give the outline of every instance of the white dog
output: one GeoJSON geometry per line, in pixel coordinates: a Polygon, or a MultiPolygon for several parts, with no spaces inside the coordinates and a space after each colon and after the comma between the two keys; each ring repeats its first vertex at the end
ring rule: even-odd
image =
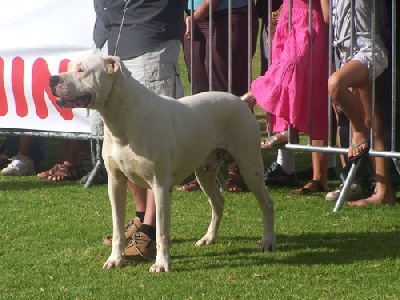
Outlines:
{"type": "Polygon", "coordinates": [[[127,179],[131,180],[140,186],[153,189],[156,203],[156,234],[157,252],[156,261],[150,268],[150,272],[162,272],[170,270],[170,246],[171,202],[173,185],[180,183],[194,171],[202,189],[209,199],[212,209],[212,218],[207,232],[195,245],[209,244],[214,243],[223,214],[224,198],[215,184],[217,171],[224,160],[233,158],[239,165],[241,174],[258,201],[262,212],[263,220],[263,232],[259,248],[263,251],[275,251],[274,216],[273,203],[266,190],[263,179],[263,165],[260,146],[260,132],[258,123],[246,104],[234,95],[222,92],[208,92],[182,98],[178,100],[157,95],[135,80],[117,57],[90,56],[71,63],[67,72],[50,77],[50,86],[53,94],[58,98],[58,105],[62,107],[85,107],[98,110],[105,122],[103,150],[102,154],[108,174],[108,191],[112,209],[113,229],[112,252],[102,268],[110,268],[124,264],[124,248],[125,240],[124,231],[127,179]]]}

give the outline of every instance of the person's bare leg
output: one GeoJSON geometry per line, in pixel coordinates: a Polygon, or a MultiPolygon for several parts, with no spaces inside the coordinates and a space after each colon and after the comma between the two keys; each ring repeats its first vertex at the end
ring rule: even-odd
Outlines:
{"type": "Polygon", "coordinates": [[[132,200],[134,201],[136,209],[136,212],[141,212],[145,213],[146,211],[146,203],[147,193],[147,189],[139,187],[140,186],[135,185],[132,181],[128,180],[128,187],[131,192],[132,196],[132,200]]]}
{"type": "Polygon", "coordinates": [[[65,165],[77,166],[80,162],[80,154],[81,150],[85,145],[86,147],[85,142],[87,141],[75,140],[69,140],[69,142],[66,146],[66,152],[64,155],[63,160],[65,165]]]}
{"type": "MultiPolygon", "coordinates": [[[[340,106],[351,122],[353,135],[352,136],[352,144],[356,145],[362,141],[367,140],[369,131],[366,125],[366,117],[365,112],[370,108],[371,96],[371,88],[369,84],[369,73],[367,69],[364,65],[357,61],[350,61],[330,76],[328,83],[329,92],[335,102],[340,106]],[[363,91],[357,94],[349,90],[350,87],[363,91]]],[[[349,157],[356,156],[361,152],[365,150],[365,147],[368,147],[368,143],[364,143],[357,147],[350,147],[349,152],[349,157]]]]}
{"type": "MultiPolygon", "coordinates": [[[[328,154],[320,152],[312,152],[312,160],[313,176],[312,181],[308,182],[304,187],[312,191],[319,191],[315,189],[319,187],[313,181],[319,182],[324,191],[328,191],[327,173],[328,165],[328,154]]],[[[327,143],[323,140],[312,140],[312,146],[323,146],[327,143]]]]}
{"type": "Polygon", "coordinates": [[[128,180],[128,186],[131,192],[134,201],[136,206],[136,212],[144,212],[144,217],[143,224],[145,224],[154,227],[156,226],[156,210],[154,194],[151,189],[148,189],[140,187],[128,180]]]}
{"type": "Polygon", "coordinates": [[[156,210],[155,199],[153,191],[151,189],[147,189],[146,205],[146,207],[144,221],[143,223],[151,226],[155,228],[156,226],[156,210]]]}
{"type": "Polygon", "coordinates": [[[32,137],[30,136],[20,136],[20,138],[19,151],[17,151],[27,157],[30,157],[30,153],[32,144],[32,137]]]}
{"type": "MultiPolygon", "coordinates": [[[[376,192],[372,193],[374,194],[368,198],[357,201],[347,203],[351,206],[363,207],[370,205],[381,205],[385,204],[394,205],[396,200],[394,192],[392,188],[389,171],[390,167],[389,165],[390,161],[388,158],[380,157],[371,157],[372,162],[375,170],[376,182],[376,192]]],[[[374,122],[375,124],[375,150],[380,151],[385,151],[384,130],[378,109],[376,109],[374,122]]]]}
{"type": "MultiPolygon", "coordinates": [[[[312,152],[312,158],[313,176],[313,180],[315,180],[321,183],[325,190],[326,191],[328,190],[328,186],[327,182],[328,182],[327,176],[328,162],[328,155],[327,153],[319,152],[312,152]]],[[[323,140],[312,140],[312,145],[315,146],[323,146],[327,143],[323,140]]]]}

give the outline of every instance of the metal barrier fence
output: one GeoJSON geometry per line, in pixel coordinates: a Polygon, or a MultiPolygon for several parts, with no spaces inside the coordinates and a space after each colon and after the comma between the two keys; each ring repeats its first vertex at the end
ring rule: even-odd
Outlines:
{"type": "MultiPolygon", "coordinates": [[[[371,130],[371,148],[369,152],[370,156],[378,156],[392,158],[395,162],[398,169],[400,169],[397,159],[400,159],[400,153],[395,143],[398,141],[396,127],[398,122],[396,105],[397,85],[397,50],[397,32],[393,29],[391,37],[391,79],[391,95],[390,112],[389,116],[391,120],[390,129],[390,148],[386,151],[378,151],[374,149],[374,129],[371,130]]],[[[0,135],[25,135],[75,139],[88,139],[96,141],[96,146],[94,151],[96,159],[96,165],[85,186],[90,187],[97,170],[102,166],[100,151],[101,136],[93,136],[89,134],[74,134],[58,132],[49,132],[21,131],[0,129],[0,135]]],[[[306,144],[296,144],[290,143],[291,131],[289,127],[289,142],[284,148],[295,151],[322,152],[346,155],[348,148],[340,148],[332,144],[333,137],[334,133],[331,126],[329,126],[328,139],[328,145],[325,147],[319,147],[311,145],[309,136],[306,144]]],[[[233,74],[232,67],[236,62],[232,60],[232,36],[233,32],[232,23],[233,0],[228,0],[228,61],[229,61],[227,70],[228,82],[227,91],[232,92],[232,79],[235,74],[233,74]]],[[[247,6],[248,10],[247,27],[248,38],[247,45],[241,45],[247,48],[247,61],[247,73],[249,74],[247,82],[248,91],[250,89],[252,69],[252,54],[253,48],[251,40],[253,24],[251,20],[254,8],[252,0],[248,0],[247,6]]],[[[340,210],[358,166],[356,162],[351,169],[341,194],[335,205],[334,211],[340,210]]],[[[390,6],[391,28],[396,30],[397,18],[397,8],[396,1],[392,0],[390,6]]],[[[210,0],[209,17],[209,36],[212,36],[213,30],[213,24],[215,13],[212,8],[214,0],[210,0]]],[[[267,24],[270,32],[272,27],[272,20],[271,16],[272,8],[272,0],[268,0],[267,11],[268,9],[268,18],[263,20],[263,23],[267,24]]],[[[209,70],[213,69],[213,44],[209,42],[209,70]]],[[[328,96],[327,101],[329,102],[328,119],[330,124],[334,123],[334,118],[331,108],[331,100],[328,96]]],[[[189,73],[192,82],[197,77],[192,64],[189,73]]],[[[209,72],[209,90],[213,90],[213,77],[212,72],[209,72]]],[[[329,26],[329,43],[332,44],[332,22],[330,19],[329,26]]],[[[190,61],[193,62],[193,38],[190,42],[191,52],[191,56],[190,61]]],[[[312,16],[310,8],[309,26],[311,35],[312,16]]],[[[332,61],[333,57],[332,49],[330,47],[329,60],[332,61]]],[[[371,12],[371,18],[375,21],[375,10],[371,12]]],[[[271,62],[271,49],[269,48],[268,62],[271,62]]],[[[312,7],[312,3],[319,0],[309,0],[309,7],[312,7]]],[[[289,29],[291,25],[291,14],[289,11],[289,29]]],[[[289,0],[289,5],[291,8],[294,0],[289,0]]],[[[375,103],[376,98],[373,93],[372,103],[375,103]]],[[[373,91],[375,91],[375,80],[372,84],[373,91]]],[[[194,23],[191,19],[191,28],[194,29],[194,23]]],[[[269,36],[268,45],[272,44],[271,38],[269,36]]],[[[312,117],[309,121],[309,126],[312,126],[312,117]]],[[[351,1],[353,8],[354,12],[354,1],[351,1]]],[[[310,99],[310,106],[313,100],[310,99]]],[[[193,3],[191,9],[194,10],[193,3]]],[[[372,114],[376,112],[373,109],[372,114]]],[[[265,1],[259,0],[260,3],[265,1]]]]}
{"type": "MultiPolygon", "coordinates": [[[[397,49],[397,34],[396,30],[397,18],[397,8],[396,1],[392,0],[389,6],[389,12],[390,26],[392,29],[390,55],[391,66],[389,66],[390,70],[391,84],[390,103],[389,114],[386,116],[391,119],[388,127],[391,129],[389,133],[390,147],[385,151],[378,151],[375,149],[374,132],[374,123],[372,122],[370,135],[371,147],[369,153],[370,156],[375,156],[391,158],[395,163],[398,171],[400,167],[398,160],[400,157],[399,149],[395,147],[398,140],[396,127],[400,121],[397,115],[396,101],[397,89],[397,70],[398,64],[396,59],[397,49]]],[[[332,101],[327,92],[328,109],[327,113],[329,122],[328,145],[323,147],[311,145],[311,137],[309,136],[306,144],[296,144],[290,143],[291,130],[289,126],[289,142],[284,148],[295,151],[322,152],[336,154],[346,155],[349,148],[341,148],[332,143],[335,136],[332,125],[336,120],[332,108],[332,101]]],[[[232,0],[228,0],[228,22],[227,26],[228,30],[228,55],[229,65],[227,73],[229,84],[227,88],[227,92],[232,92],[232,75],[232,64],[236,64],[232,59],[232,0]]],[[[340,210],[347,195],[351,184],[359,164],[357,160],[351,167],[340,195],[333,210],[335,212],[340,210]]],[[[249,0],[247,5],[248,9],[248,37],[247,46],[248,74],[250,74],[248,81],[248,86],[250,90],[252,64],[251,47],[251,28],[252,24],[251,19],[253,6],[251,0],[249,0]]],[[[210,0],[209,17],[209,36],[212,36],[215,13],[212,8],[213,4],[213,0],[210,0]]],[[[268,26],[269,32],[271,32],[272,26],[272,0],[268,0],[268,20],[263,20],[268,26]]],[[[376,113],[374,107],[377,100],[375,95],[376,87],[375,80],[372,80],[372,89],[373,93],[372,102],[372,117],[376,113]]],[[[373,6],[371,13],[373,28],[376,24],[376,2],[372,0],[373,6]]],[[[330,17],[329,26],[329,44],[332,45],[333,39],[333,34],[332,17],[330,17]]],[[[213,44],[209,42],[209,69],[212,70],[213,66],[212,48],[213,44]]],[[[310,38],[312,38],[312,12],[309,8],[309,29],[310,38]]],[[[291,9],[293,5],[293,0],[289,1],[289,31],[291,28],[291,9]]],[[[213,89],[213,81],[212,72],[209,71],[209,91],[213,89]]],[[[190,78],[195,80],[196,74],[193,70],[193,64],[190,67],[190,78]]],[[[329,46],[329,61],[333,61],[333,49],[329,46]]],[[[268,48],[268,62],[271,63],[271,48],[268,48]]],[[[191,42],[191,61],[193,61],[193,39],[191,42]]],[[[320,0],[308,0],[309,7],[312,8],[313,2],[320,0]]],[[[350,1],[352,11],[355,12],[354,1],[350,1]]],[[[375,27],[371,33],[374,46],[374,41],[375,27]]],[[[314,120],[310,117],[309,124],[311,129],[314,120]]],[[[268,45],[273,44],[270,35],[268,38],[268,45]]],[[[375,72],[375,67],[373,64],[371,72],[375,72]]],[[[193,29],[194,23],[191,19],[191,28],[193,29]]],[[[332,67],[330,67],[329,74],[332,74],[332,67]]],[[[312,105],[312,99],[310,99],[310,105],[312,105]]]]}
{"type": "Polygon", "coordinates": [[[0,136],[26,136],[52,138],[68,139],[83,140],[87,140],[91,141],[92,162],[94,162],[94,166],[85,184],[84,183],[84,188],[89,188],[94,184],[95,178],[99,173],[100,169],[104,167],[101,155],[101,141],[103,140],[103,136],[97,136],[87,133],[72,133],[60,132],[38,131],[21,130],[13,129],[0,129],[0,136]]]}

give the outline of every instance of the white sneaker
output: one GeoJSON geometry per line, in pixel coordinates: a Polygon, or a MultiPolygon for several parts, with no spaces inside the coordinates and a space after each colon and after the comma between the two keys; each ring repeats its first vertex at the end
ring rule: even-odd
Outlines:
{"type": "Polygon", "coordinates": [[[14,157],[13,157],[10,164],[5,168],[1,171],[1,174],[5,176],[22,176],[31,175],[35,174],[34,164],[32,160],[28,160],[30,159],[24,155],[20,153],[19,153],[14,157]]]}
{"type": "MultiPolygon", "coordinates": [[[[356,183],[352,183],[348,192],[347,199],[348,200],[358,200],[360,199],[367,198],[371,196],[371,192],[363,188],[360,184],[356,183]]],[[[339,198],[341,191],[343,188],[343,184],[341,184],[341,185],[334,190],[335,191],[328,192],[325,198],[329,201],[335,201],[339,198]]]]}

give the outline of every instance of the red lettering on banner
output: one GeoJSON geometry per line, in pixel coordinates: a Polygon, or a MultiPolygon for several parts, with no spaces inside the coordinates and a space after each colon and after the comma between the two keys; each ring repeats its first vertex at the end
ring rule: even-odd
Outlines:
{"type": "Polygon", "coordinates": [[[65,59],[61,61],[60,64],[59,69],[59,73],[66,72],[68,68],[68,63],[71,62],[67,59],[65,59]]]}
{"type": "Polygon", "coordinates": [[[0,56],[0,116],[4,116],[7,114],[8,110],[8,106],[6,94],[5,90],[4,75],[4,61],[0,56]]]}
{"type": "MultiPolygon", "coordinates": [[[[32,94],[33,100],[35,104],[37,117],[44,119],[48,116],[48,108],[45,101],[45,92],[56,109],[65,120],[73,120],[73,114],[71,109],[63,109],[59,108],[56,104],[56,98],[51,93],[49,85],[49,78],[51,75],[48,68],[47,62],[41,58],[37,58],[32,67],[32,94]]],[[[67,68],[68,60],[64,60],[60,62],[60,72],[65,72],[67,68]]]]}
{"type": "Polygon", "coordinates": [[[27,102],[24,91],[24,60],[20,57],[15,57],[12,61],[12,89],[14,96],[17,116],[24,117],[28,114],[28,107],[27,102]]]}

